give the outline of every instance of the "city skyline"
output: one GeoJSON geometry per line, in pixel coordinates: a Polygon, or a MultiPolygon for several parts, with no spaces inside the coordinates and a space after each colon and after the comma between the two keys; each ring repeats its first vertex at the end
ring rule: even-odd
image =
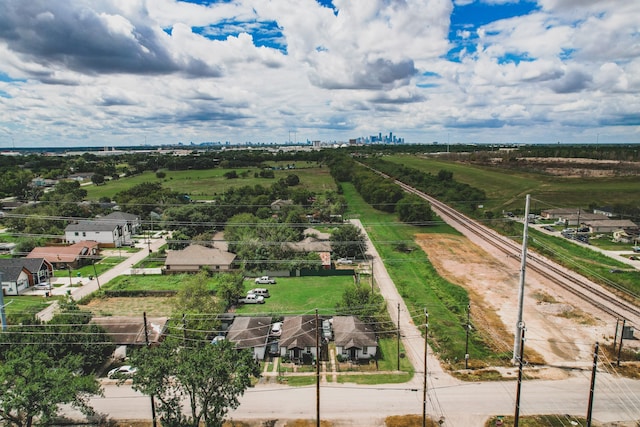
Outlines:
{"type": "Polygon", "coordinates": [[[215,1],[75,0],[61,2],[5,0],[0,5],[0,150],[14,147],[158,145],[210,141],[273,143],[316,141],[342,141],[392,132],[406,143],[640,143],[640,3],[621,0],[548,0],[526,1],[496,0],[332,0],[215,1]]]}

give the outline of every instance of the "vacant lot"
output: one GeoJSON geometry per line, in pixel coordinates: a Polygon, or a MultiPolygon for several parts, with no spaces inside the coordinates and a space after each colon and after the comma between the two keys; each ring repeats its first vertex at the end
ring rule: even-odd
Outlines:
{"type": "Polygon", "coordinates": [[[145,182],[161,182],[163,186],[173,191],[188,195],[195,200],[204,200],[213,199],[231,188],[260,185],[266,187],[291,174],[297,175],[300,180],[299,187],[307,189],[313,192],[322,193],[328,190],[335,190],[335,183],[329,173],[329,169],[317,167],[315,163],[311,164],[302,161],[295,169],[274,170],[275,178],[257,178],[253,175],[261,170],[253,167],[234,169],[228,169],[218,168],[205,170],[165,171],[166,176],[161,179],[156,177],[155,172],[148,171],[139,175],[123,178],[98,186],[90,185],[82,188],[88,191],[87,200],[97,200],[103,197],[112,197],[119,192],[145,182]],[[234,170],[240,177],[233,179],[226,179],[223,174],[234,170]]]}

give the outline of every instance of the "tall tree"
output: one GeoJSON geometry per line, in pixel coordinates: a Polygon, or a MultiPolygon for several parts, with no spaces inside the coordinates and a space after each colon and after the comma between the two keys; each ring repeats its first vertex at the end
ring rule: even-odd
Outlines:
{"type": "Polygon", "coordinates": [[[167,339],[159,347],[147,347],[131,356],[131,363],[139,368],[133,379],[133,389],[155,397],[160,420],[163,426],[197,427],[201,425],[208,427],[221,427],[228,411],[239,406],[238,398],[251,384],[251,377],[259,377],[260,369],[249,349],[237,350],[231,342],[223,341],[215,345],[207,344],[192,344],[182,347],[178,346],[176,340],[167,339]],[[188,398],[189,411],[185,411],[181,403],[183,396],[188,398]]]}
{"type": "Polygon", "coordinates": [[[365,243],[365,237],[359,228],[352,224],[346,224],[338,227],[331,233],[331,238],[332,250],[337,257],[363,257],[366,246],[365,243]]]}
{"type": "Polygon", "coordinates": [[[82,365],[82,357],[70,355],[60,358],[51,357],[37,345],[23,345],[13,348],[4,354],[3,363],[0,363],[0,420],[11,426],[30,427],[36,419],[39,425],[49,425],[57,414],[59,404],[70,404],[86,414],[94,414],[93,410],[88,404],[88,398],[92,395],[102,394],[101,389],[95,375],[76,374],[82,365]]]}

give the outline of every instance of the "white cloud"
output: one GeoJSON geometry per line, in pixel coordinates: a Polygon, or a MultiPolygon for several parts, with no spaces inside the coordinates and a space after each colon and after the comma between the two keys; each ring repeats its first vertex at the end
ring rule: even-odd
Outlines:
{"type": "MultiPolygon", "coordinates": [[[[146,135],[149,142],[204,141],[285,141],[293,129],[300,139],[341,139],[390,131],[413,142],[439,140],[453,132],[452,140],[542,140],[552,133],[562,140],[589,133],[578,128],[598,128],[600,133],[631,135],[638,141],[640,74],[639,1],[539,0],[540,8],[522,16],[492,22],[473,32],[469,26],[457,33],[467,44],[456,63],[445,59],[450,49],[449,26],[453,3],[446,0],[333,0],[338,14],[312,0],[240,0],[202,5],[172,0],[71,0],[63,2],[28,2],[8,0],[0,3],[0,127],[29,141],[31,145],[55,142],[74,144],[141,143],[146,135]],[[268,24],[285,48],[270,48],[257,39],[268,24]],[[206,36],[216,33],[215,41],[206,36]]],[[[486,0],[497,7],[508,0],[486,0]]],[[[471,0],[455,0],[456,5],[470,4],[471,0]]]]}

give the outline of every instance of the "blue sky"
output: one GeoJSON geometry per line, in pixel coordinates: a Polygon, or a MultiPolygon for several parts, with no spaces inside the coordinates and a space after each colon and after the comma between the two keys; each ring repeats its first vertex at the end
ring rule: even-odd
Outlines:
{"type": "Polygon", "coordinates": [[[186,1],[164,0],[69,0],[64,2],[4,0],[0,5],[0,150],[16,146],[97,146],[210,141],[285,143],[293,134],[297,140],[345,141],[351,138],[391,132],[411,143],[450,142],[472,143],[640,143],[640,3],[623,0],[268,0],[186,1]]]}

